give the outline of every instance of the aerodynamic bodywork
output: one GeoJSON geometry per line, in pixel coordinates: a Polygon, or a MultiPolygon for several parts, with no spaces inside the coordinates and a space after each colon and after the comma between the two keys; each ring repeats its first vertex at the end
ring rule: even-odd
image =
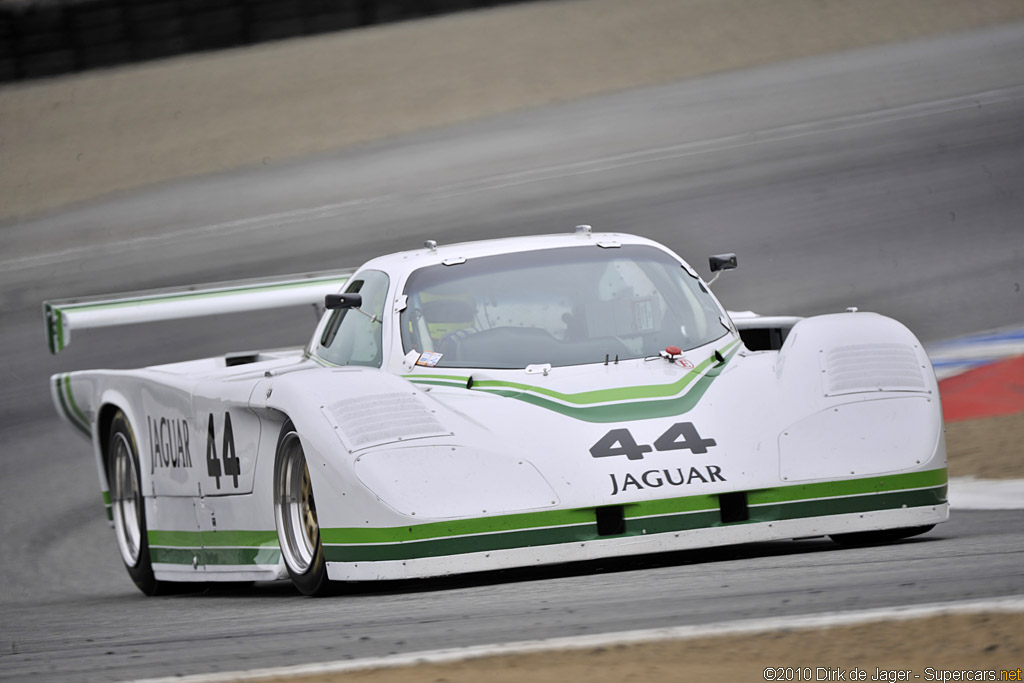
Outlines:
{"type": "MultiPolygon", "coordinates": [[[[853,311],[804,318],[728,313],[693,268],[661,244],[630,235],[592,232],[583,225],[575,233],[426,247],[380,257],[350,271],[43,304],[51,351],[63,349],[73,329],[317,302],[327,307],[306,348],[223,356],[130,370],[91,370],[54,375],[51,389],[59,414],[93,443],[104,500],[127,571],[144,593],[157,593],[167,582],[289,579],[307,594],[324,593],[337,581],[414,578],[751,542],[828,535],[844,543],[889,540],[919,533],[947,519],[945,443],[937,383],[922,345],[903,324],[878,314],[853,311]]],[[[735,256],[711,257],[713,272],[735,267],[735,256]]]]}

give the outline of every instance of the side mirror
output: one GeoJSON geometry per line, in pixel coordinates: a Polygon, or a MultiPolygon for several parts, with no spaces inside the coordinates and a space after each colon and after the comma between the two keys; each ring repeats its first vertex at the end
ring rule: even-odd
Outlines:
{"type": "Polygon", "coordinates": [[[357,309],[361,307],[362,301],[361,295],[357,293],[345,293],[343,294],[328,294],[325,298],[325,308],[330,310],[356,308],[357,309]]]}
{"type": "Polygon", "coordinates": [[[724,271],[737,268],[737,256],[733,253],[727,253],[710,256],[709,261],[710,271],[716,275],[708,282],[709,286],[713,284],[724,271]]]}
{"type": "Polygon", "coordinates": [[[729,270],[737,268],[738,263],[736,254],[731,253],[712,255],[709,259],[710,270],[712,273],[720,271],[729,270]]]}

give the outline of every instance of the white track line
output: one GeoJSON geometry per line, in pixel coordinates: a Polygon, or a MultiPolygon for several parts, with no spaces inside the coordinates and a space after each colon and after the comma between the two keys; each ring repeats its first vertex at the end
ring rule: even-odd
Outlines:
{"type": "Polygon", "coordinates": [[[951,510],[997,510],[1024,509],[1024,480],[1020,479],[995,480],[989,479],[977,479],[972,476],[950,478],[948,495],[951,510]]]}
{"type": "Polygon", "coordinates": [[[425,651],[389,656],[232,672],[146,679],[135,683],[225,683],[231,681],[256,681],[274,678],[339,673],[426,664],[447,663],[500,655],[516,655],[570,649],[583,649],[631,643],[641,643],[770,632],[804,630],[855,625],[879,621],[899,621],[947,615],[989,612],[1013,613],[1024,612],[1024,596],[1010,596],[1002,598],[907,606],[784,617],[775,617],[613,633],[525,641],[442,650],[425,651]]]}

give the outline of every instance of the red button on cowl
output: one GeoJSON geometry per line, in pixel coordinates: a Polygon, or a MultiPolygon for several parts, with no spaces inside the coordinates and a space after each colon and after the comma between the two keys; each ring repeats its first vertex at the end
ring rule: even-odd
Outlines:
{"type": "Polygon", "coordinates": [[[679,355],[683,352],[679,347],[670,345],[665,348],[665,353],[671,356],[675,356],[679,355]]]}

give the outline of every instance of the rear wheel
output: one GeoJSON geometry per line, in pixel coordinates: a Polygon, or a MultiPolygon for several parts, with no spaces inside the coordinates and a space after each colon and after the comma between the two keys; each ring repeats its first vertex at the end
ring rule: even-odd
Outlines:
{"type": "Polygon", "coordinates": [[[331,585],[327,573],[310,475],[300,440],[291,421],[286,421],[278,441],[274,478],[274,500],[277,531],[282,554],[290,577],[301,593],[308,595],[324,595],[329,593],[331,585]]]}
{"type": "Polygon", "coordinates": [[[857,532],[829,535],[832,540],[844,546],[865,546],[883,544],[922,534],[932,529],[936,525],[925,525],[921,526],[872,531],[857,532]]]}
{"type": "Polygon", "coordinates": [[[112,419],[107,446],[106,456],[113,522],[118,546],[124,564],[133,581],[145,595],[157,595],[160,591],[162,583],[155,579],[148,547],[146,520],[139,470],[136,443],[131,427],[124,413],[119,410],[112,419]]]}

